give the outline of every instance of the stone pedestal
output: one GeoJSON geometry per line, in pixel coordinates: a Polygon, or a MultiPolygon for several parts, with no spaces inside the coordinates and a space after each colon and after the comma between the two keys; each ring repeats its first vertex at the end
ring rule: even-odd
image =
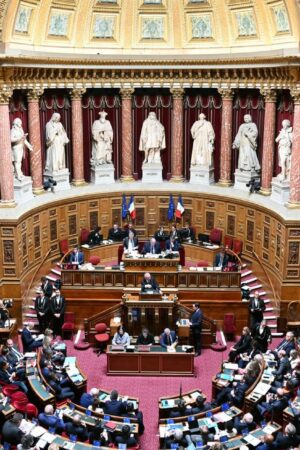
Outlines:
{"type": "Polygon", "coordinates": [[[205,185],[209,185],[214,183],[214,168],[212,167],[198,166],[191,166],[190,169],[190,183],[197,184],[205,185]]]}
{"type": "Polygon", "coordinates": [[[94,185],[107,184],[113,184],[115,183],[114,172],[114,166],[111,164],[105,164],[107,165],[91,166],[91,183],[96,184],[94,185]]]}
{"type": "Polygon", "coordinates": [[[142,165],[142,182],[149,183],[162,183],[162,164],[160,163],[155,163],[147,164],[147,163],[142,165]]]}
{"type": "Polygon", "coordinates": [[[23,177],[25,178],[21,181],[14,179],[14,198],[16,202],[18,204],[26,202],[32,200],[34,197],[32,190],[32,185],[33,183],[31,177],[23,177]]]}
{"type": "Polygon", "coordinates": [[[49,178],[51,178],[56,182],[56,186],[53,187],[53,191],[56,192],[62,191],[70,189],[70,185],[69,178],[70,173],[68,169],[69,168],[66,168],[52,173],[44,171],[44,178],[46,182],[49,178]]]}
{"type": "Polygon", "coordinates": [[[256,171],[242,171],[238,169],[237,168],[234,174],[235,179],[234,188],[245,192],[249,192],[250,188],[245,185],[248,184],[252,178],[260,178],[260,174],[259,176],[256,171]]]}
{"type": "Polygon", "coordinates": [[[289,180],[285,180],[281,181],[276,178],[273,178],[272,181],[271,185],[272,187],[271,200],[280,204],[284,204],[288,202],[290,193],[290,182],[289,180]]]}

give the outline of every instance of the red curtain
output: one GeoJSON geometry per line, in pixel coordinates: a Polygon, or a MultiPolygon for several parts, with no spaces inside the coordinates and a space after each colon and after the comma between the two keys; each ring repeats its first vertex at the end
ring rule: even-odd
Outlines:
{"type": "Polygon", "coordinates": [[[166,144],[166,149],[161,152],[161,157],[163,168],[163,179],[169,179],[171,175],[171,133],[172,111],[172,97],[169,90],[159,89],[136,89],[132,102],[133,113],[132,111],[133,129],[134,175],[138,179],[142,179],[142,164],[144,157],[144,152],[139,151],[139,143],[142,125],[144,120],[148,117],[149,112],[155,112],[158,120],[162,123],[165,128],[166,144]]]}
{"type": "Polygon", "coordinates": [[[192,151],[193,141],[190,130],[194,122],[198,120],[200,112],[206,114],[206,119],[211,122],[215,132],[214,166],[214,174],[216,183],[219,179],[220,175],[220,150],[221,128],[222,102],[220,94],[215,90],[198,90],[194,89],[192,90],[187,90],[184,100],[184,117],[183,121],[184,133],[184,151],[183,172],[186,179],[190,179],[190,164],[192,151]]]}
{"type": "Polygon", "coordinates": [[[72,178],[73,171],[72,164],[72,137],[71,114],[71,105],[69,91],[63,89],[51,90],[49,89],[44,92],[40,99],[40,116],[41,136],[42,166],[44,171],[46,155],[46,137],[45,133],[46,123],[50,120],[53,113],[56,112],[61,115],[61,122],[65,129],[70,142],[65,146],[66,152],[66,165],[69,169],[72,178]]]}
{"type": "Polygon", "coordinates": [[[113,147],[113,161],[115,169],[115,178],[120,178],[122,169],[121,164],[121,150],[122,146],[121,135],[122,131],[121,116],[121,104],[120,97],[117,90],[100,90],[92,89],[87,91],[82,100],[83,123],[84,157],[84,176],[86,181],[90,181],[90,162],[92,147],[92,128],[93,122],[99,118],[99,112],[105,110],[108,114],[105,118],[110,121],[114,132],[113,147]]]}
{"type": "MultiPolygon", "coordinates": [[[[240,125],[245,122],[243,118],[245,114],[250,114],[253,122],[257,125],[258,130],[258,134],[257,145],[258,143],[257,152],[258,158],[261,165],[262,153],[263,138],[264,128],[264,115],[265,111],[264,104],[264,99],[258,90],[254,89],[252,90],[241,90],[237,92],[234,98],[233,105],[233,142],[238,131],[240,125]]],[[[232,174],[234,173],[238,163],[238,150],[233,148],[232,159],[232,174]]]]}
{"type": "MultiPolygon", "coordinates": [[[[290,120],[292,126],[293,126],[294,110],[294,103],[289,90],[283,90],[278,93],[277,99],[276,118],[276,138],[278,134],[282,127],[282,121],[286,119],[290,120]]],[[[274,176],[276,176],[281,172],[281,168],[278,165],[278,144],[274,144],[276,145],[274,155],[274,176]]]]}
{"type": "MultiPolygon", "coordinates": [[[[11,98],[9,102],[9,112],[10,124],[12,127],[13,120],[16,118],[21,118],[22,122],[24,133],[28,133],[28,115],[27,98],[25,93],[18,90],[13,92],[13,96],[11,98]]],[[[22,170],[25,176],[30,176],[30,158],[28,149],[24,145],[24,154],[23,152],[24,158],[22,164],[22,170]]],[[[30,136],[29,138],[28,138],[30,143],[30,136]]]]}

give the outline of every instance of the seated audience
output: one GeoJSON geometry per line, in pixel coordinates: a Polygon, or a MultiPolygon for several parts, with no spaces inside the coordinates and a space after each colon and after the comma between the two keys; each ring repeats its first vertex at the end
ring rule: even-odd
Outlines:
{"type": "Polygon", "coordinates": [[[101,422],[98,422],[91,430],[89,434],[89,443],[92,445],[96,445],[93,443],[97,442],[97,445],[108,447],[109,443],[110,443],[108,434],[106,430],[104,430],[101,422]]]}
{"type": "Polygon", "coordinates": [[[132,232],[135,237],[136,237],[137,233],[135,229],[134,228],[132,223],[128,223],[128,224],[124,226],[124,229],[125,237],[128,237],[130,232],[132,232]]]}
{"type": "Polygon", "coordinates": [[[179,429],[173,429],[175,430],[171,430],[168,434],[170,435],[165,439],[165,444],[164,444],[166,449],[171,449],[175,447],[174,444],[178,444],[179,448],[184,447],[182,448],[186,448],[188,447],[190,442],[189,441],[186,436],[183,435],[183,431],[179,429]]]}
{"type": "Polygon", "coordinates": [[[127,448],[132,447],[137,445],[137,441],[132,432],[131,434],[131,430],[129,425],[123,425],[122,427],[121,434],[116,436],[114,440],[115,444],[119,445],[120,444],[126,444],[127,448]]]}
{"type": "Polygon", "coordinates": [[[148,332],[150,331],[146,328],[142,328],[142,333],[138,336],[137,341],[137,345],[151,345],[155,343],[155,341],[153,335],[148,332]]]}
{"type": "Polygon", "coordinates": [[[272,414],[279,411],[283,411],[288,405],[289,397],[290,397],[289,393],[285,393],[285,392],[282,388],[278,388],[276,394],[270,393],[269,392],[266,396],[266,401],[261,403],[257,405],[257,408],[259,412],[262,417],[267,413],[272,414]]]}
{"type": "Polygon", "coordinates": [[[55,413],[53,405],[48,404],[44,408],[44,412],[41,412],[38,416],[39,424],[45,428],[47,429],[51,428],[55,430],[56,431],[54,432],[59,434],[64,431],[65,427],[65,424],[63,420],[55,413]]]}
{"type": "Polygon", "coordinates": [[[266,352],[268,348],[268,345],[271,341],[271,332],[270,328],[266,325],[266,320],[262,320],[262,322],[254,327],[251,333],[252,338],[256,341],[258,345],[258,349],[263,353],[267,353],[266,352]]]}
{"type": "Polygon", "coordinates": [[[104,413],[109,415],[120,416],[124,415],[126,412],[127,405],[127,401],[123,401],[118,399],[119,395],[117,390],[112,390],[110,396],[110,400],[105,402],[104,408],[104,413]]]}
{"type": "Polygon", "coordinates": [[[275,449],[274,444],[274,436],[271,434],[266,434],[261,438],[262,442],[262,443],[257,446],[256,449],[257,450],[273,450],[275,449]]]}
{"type": "Polygon", "coordinates": [[[234,426],[239,434],[243,434],[243,432],[253,431],[256,427],[256,423],[254,421],[253,415],[250,413],[246,413],[241,417],[239,416],[235,417],[234,422],[234,426]]]}
{"type": "Polygon", "coordinates": [[[220,405],[226,402],[229,402],[240,409],[243,405],[245,394],[251,385],[252,380],[249,379],[247,375],[244,375],[243,379],[234,386],[225,387],[220,391],[218,393],[216,399],[217,404],[220,405]]]}
{"type": "Polygon", "coordinates": [[[216,254],[214,262],[214,267],[220,267],[223,269],[227,267],[228,266],[229,258],[229,257],[225,252],[224,248],[221,248],[220,252],[216,254]]]}
{"type": "Polygon", "coordinates": [[[275,377],[275,381],[277,381],[282,382],[285,375],[289,372],[290,372],[291,368],[290,362],[287,355],[286,354],[285,350],[279,350],[278,355],[278,360],[276,369],[272,372],[275,377]]]}
{"type": "Polygon", "coordinates": [[[189,411],[189,415],[193,415],[210,410],[212,407],[211,403],[205,402],[205,398],[201,395],[198,395],[195,401],[195,406],[192,407],[190,413],[189,411]]]}
{"type": "Polygon", "coordinates": [[[295,342],[294,333],[289,331],[289,332],[286,333],[285,339],[281,341],[279,345],[275,348],[274,353],[277,354],[280,350],[284,350],[285,351],[287,356],[289,357],[290,356],[290,352],[295,349],[295,342]]]}
{"type": "Polygon", "coordinates": [[[95,398],[98,399],[99,395],[99,389],[95,388],[92,388],[89,393],[85,392],[81,395],[80,401],[80,405],[86,408],[88,408],[93,402],[95,398]]]}
{"type": "Polygon", "coordinates": [[[68,436],[71,437],[72,435],[77,437],[77,440],[83,442],[87,440],[88,438],[88,432],[85,424],[81,422],[81,418],[80,414],[74,414],[71,422],[67,422],[65,425],[65,431],[68,436]]]}
{"type": "Polygon", "coordinates": [[[296,432],[296,427],[291,423],[290,423],[286,425],[286,426],[283,433],[282,432],[278,432],[274,444],[275,449],[282,450],[290,448],[295,448],[300,447],[300,437],[296,432]]]}
{"type": "Polygon", "coordinates": [[[88,245],[91,246],[95,246],[100,245],[103,240],[103,234],[99,233],[101,232],[101,227],[97,226],[96,226],[93,231],[90,232],[88,239],[88,245]]]}
{"type": "Polygon", "coordinates": [[[124,236],[123,237],[123,232],[119,227],[119,225],[115,223],[113,226],[114,227],[110,229],[108,235],[108,240],[111,240],[115,242],[122,241],[124,236]]]}
{"type": "Polygon", "coordinates": [[[189,222],[187,221],[185,224],[184,228],[180,229],[179,233],[180,235],[180,239],[183,240],[194,241],[195,239],[195,233],[193,228],[191,227],[189,222]]]}
{"type": "Polygon", "coordinates": [[[238,434],[236,429],[234,426],[234,422],[231,420],[225,423],[225,429],[216,434],[215,438],[218,440],[219,440],[224,436],[225,436],[229,439],[233,438],[234,437],[238,434]]]}
{"type": "Polygon", "coordinates": [[[180,398],[178,403],[177,406],[177,407],[172,408],[169,415],[170,418],[175,418],[185,416],[190,414],[189,410],[187,408],[186,402],[184,399],[180,398]]]}
{"type": "Polygon", "coordinates": [[[35,441],[34,437],[30,435],[24,435],[21,440],[21,443],[17,445],[17,450],[36,450],[35,444],[34,446],[35,441]]]}
{"type": "Polygon", "coordinates": [[[144,274],[144,277],[141,283],[141,292],[154,291],[160,291],[160,290],[159,286],[154,277],[153,278],[149,272],[148,272],[144,274]]]}
{"type": "Polygon", "coordinates": [[[34,323],[30,322],[26,324],[25,323],[21,334],[21,336],[23,347],[23,353],[35,351],[37,348],[42,346],[42,339],[40,339],[35,335],[30,332],[33,328],[33,324],[34,323]]]}
{"type": "Polygon", "coordinates": [[[24,356],[19,350],[17,346],[18,345],[15,345],[12,339],[8,339],[6,342],[6,346],[8,350],[8,352],[6,356],[8,361],[12,366],[16,366],[21,363],[23,362],[23,356],[24,356]]]}
{"type": "Polygon", "coordinates": [[[261,350],[259,349],[259,345],[257,341],[256,340],[252,340],[250,349],[249,349],[246,353],[240,354],[240,358],[238,362],[238,366],[242,369],[246,367],[250,360],[250,362],[257,356],[261,354],[261,350]]]}
{"type": "Polygon", "coordinates": [[[4,384],[10,384],[18,386],[24,393],[28,393],[28,389],[24,381],[19,380],[18,381],[16,372],[14,372],[10,373],[9,368],[9,364],[5,359],[1,359],[0,362],[0,381],[4,384]]]}
{"type": "Polygon", "coordinates": [[[166,241],[169,237],[169,233],[166,231],[162,225],[160,225],[159,229],[155,232],[154,237],[158,242],[162,242],[166,241]]]}
{"type": "Polygon", "coordinates": [[[10,375],[14,374],[14,378],[17,380],[24,381],[26,377],[25,369],[24,367],[23,360],[21,360],[16,364],[10,362],[9,358],[9,354],[10,350],[6,347],[2,347],[0,359],[0,361],[5,361],[8,365],[8,369],[7,369],[10,375]]]}
{"type": "Polygon", "coordinates": [[[138,250],[138,239],[135,237],[133,232],[131,230],[128,235],[128,237],[125,237],[123,241],[124,251],[130,253],[136,250],[138,250]]]}
{"type": "Polygon", "coordinates": [[[166,250],[172,252],[178,252],[180,247],[179,241],[178,240],[173,238],[174,237],[170,237],[170,239],[166,241],[166,250]]]}
{"type": "Polygon", "coordinates": [[[234,362],[237,357],[242,353],[244,353],[248,352],[251,348],[251,340],[250,331],[248,327],[243,327],[242,334],[241,338],[239,340],[235,345],[230,348],[230,352],[228,357],[230,362],[234,362]]]}
{"type": "Polygon", "coordinates": [[[161,250],[159,242],[158,241],[157,243],[155,238],[151,238],[150,241],[146,242],[142,250],[142,254],[160,254],[161,252],[161,250]]]}
{"type": "Polygon", "coordinates": [[[140,435],[143,434],[145,427],[144,428],[143,418],[143,414],[142,412],[138,410],[134,410],[134,404],[131,402],[127,402],[126,411],[126,413],[122,415],[125,417],[131,418],[130,417],[137,419],[139,426],[139,433],[140,435]]]}
{"type": "Polygon", "coordinates": [[[160,339],[160,344],[162,347],[167,348],[173,346],[173,347],[177,345],[178,341],[175,331],[172,330],[172,332],[169,328],[165,328],[164,332],[161,334],[160,339]]]}
{"type": "Polygon", "coordinates": [[[112,341],[112,345],[123,345],[125,346],[130,345],[130,337],[128,333],[124,331],[123,325],[120,325],[117,329],[117,331],[114,336],[112,341]]]}
{"type": "Polygon", "coordinates": [[[81,265],[84,263],[84,256],[83,252],[79,251],[78,247],[76,246],[70,256],[70,261],[72,264],[76,264],[81,265]]]}
{"type": "Polygon", "coordinates": [[[300,352],[295,349],[290,351],[289,360],[291,365],[291,369],[294,370],[298,368],[299,367],[300,369],[300,352]]]}
{"type": "Polygon", "coordinates": [[[1,435],[2,433],[2,440],[13,446],[16,446],[21,443],[22,438],[24,434],[20,429],[21,422],[23,418],[23,415],[19,413],[14,413],[14,415],[9,419],[5,421],[3,425],[1,435]]]}
{"type": "Polygon", "coordinates": [[[56,398],[59,400],[70,399],[72,402],[75,398],[75,394],[72,390],[68,385],[68,380],[64,379],[60,380],[54,372],[50,372],[47,378],[48,383],[51,388],[55,391],[56,398]]]}

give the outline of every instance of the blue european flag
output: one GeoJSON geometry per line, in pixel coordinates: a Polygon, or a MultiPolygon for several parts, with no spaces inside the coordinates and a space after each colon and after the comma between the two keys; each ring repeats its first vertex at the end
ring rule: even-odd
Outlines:
{"type": "Polygon", "coordinates": [[[171,221],[172,221],[174,216],[175,206],[172,194],[170,194],[169,202],[168,213],[168,220],[171,221]]]}
{"type": "Polygon", "coordinates": [[[127,207],[126,198],[125,194],[123,194],[122,201],[122,218],[123,220],[126,219],[127,215],[127,207]]]}

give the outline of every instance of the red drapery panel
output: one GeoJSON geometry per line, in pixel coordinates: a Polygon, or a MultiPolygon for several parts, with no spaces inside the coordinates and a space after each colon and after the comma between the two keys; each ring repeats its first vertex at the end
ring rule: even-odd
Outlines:
{"type": "MultiPolygon", "coordinates": [[[[276,137],[277,137],[282,127],[282,121],[286,119],[290,120],[292,126],[293,126],[294,110],[294,104],[292,96],[290,95],[290,91],[286,90],[282,90],[282,91],[278,93],[277,99],[276,118],[276,137]]],[[[277,176],[281,172],[281,168],[278,165],[278,145],[279,144],[275,143],[274,162],[274,176],[277,176]]]]}
{"type": "Polygon", "coordinates": [[[56,112],[61,115],[61,122],[65,129],[70,142],[65,146],[66,152],[66,165],[70,172],[72,180],[73,173],[72,164],[72,137],[71,114],[71,105],[69,91],[61,89],[57,90],[51,90],[49,89],[44,92],[40,99],[40,115],[42,155],[42,166],[44,172],[46,155],[46,123],[50,120],[53,113],[56,112]]]}
{"type": "Polygon", "coordinates": [[[183,120],[184,134],[184,151],[183,172],[186,179],[190,179],[190,164],[192,152],[193,142],[190,130],[194,122],[198,120],[200,112],[206,114],[206,119],[211,122],[215,132],[214,166],[214,171],[215,181],[218,181],[220,177],[220,150],[221,128],[222,102],[220,94],[215,90],[197,90],[187,90],[184,100],[184,116],[183,120]]]}
{"type": "MultiPolygon", "coordinates": [[[[21,118],[22,122],[23,129],[25,133],[28,133],[28,115],[27,98],[25,93],[21,91],[14,91],[12,96],[9,102],[9,112],[10,124],[12,127],[13,120],[16,118],[21,118]]],[[[24,146],[24,156],[22,164],[22,170],[25,176],[30,176],[30,158],[28,149],[24,146]]],[[[28,138],[30,143],[30,135],[28,138]]]]}
{"type": "Polygon", "coordinates": [[[144,120],[148,117],[149,112],[155,112],[158,119],[165,127],[166,145],[166,149],[161,152],[161,157],[163,168],[163,179],[169,179],[171,174],[171,133],[172,111],[172,98],[171,93],[167,90],[145,89],[141,90],[137,89],[133,98],[133,134],[134,174],[137,179],[142,179],[142,163],[144,159],[144,152],[139,151],[139,143],[142,125],[144,120]]]}
{"type": "Polygon", "coordinates": [[[92,147],[92,128],[93,122],[99,118],[99,112],[105,110],[108,114],[105,118],[110,121],[114,132],[113,145],[113,161],[115,169],[115,177],[118,179],[121,175],[121,150],[122,146],[121,135],[122,131],[121,116],[121,104],[120,97],[117,90],[96,90],[91,89],[86,92],[82,100],[83,124],[84,156],[84,176],[86,181],[90,181],[90,162],[92,147]]]}
{"type": "MultiPolygon", "coordinates": [[[[250,114],[253,122],[257,125],[258,130],[258,134],[257,145],[258,143],[257,152],[258,158],[261,165],[262,153],[263,138],[264,126],[264,115],[265,111],[264,104],[264,99],[258,90],[254,89],[252,90],[241,90],[237,92],[234,98],[233,105],[233,141],[237,133],[240,125],[245,122],[243,118],[245,114],[250,114]]],[[[233,148],[232,155],[232,173],[234,173],[238,163],[238,154],[239,150],[233,148]]]]}

